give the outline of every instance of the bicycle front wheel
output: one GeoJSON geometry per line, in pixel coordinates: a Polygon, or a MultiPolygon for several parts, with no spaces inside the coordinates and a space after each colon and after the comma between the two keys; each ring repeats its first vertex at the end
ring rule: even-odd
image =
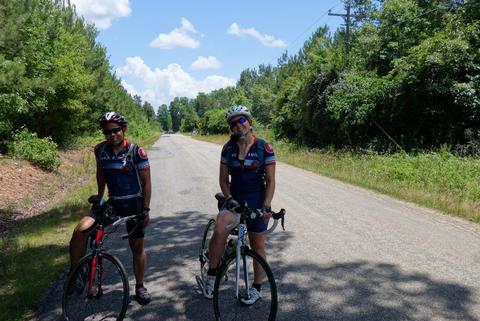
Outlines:
{"type": "Polygon", "coordinates": [[[274,321],[276,317],[278,303],[277,300],[277,290],[273,274],[267,262],[261,256],[251,249],[243,248],[241,253],[240,266],[240,276],[238,280],[238,296],[237,298],[236,271],[236,253],[230,254],[220,268],[220,270],[215,282],[213,298],[215,316],[217,321],[233,321],[231,320],[244,321],[252,320],[259,321],[274,321]],[[257,279],[262,285],[261,292],[261,298],[256,302],[252,304],[245,304],[248,297],[248,290],[254,281],[254,264],[257,268],[257,279]]]}
{"type": "Polygon", "coordinates": [[[201,279],[204,280],[206,276],[208,269],[208,248],[211,237],[212,237],[215,225],[215,219],[210,219],[206,226],[204,230],[201,247],[200,247],[199,251],[200,271],[201,279]]]}
{"type": "Polygon", "coordinates": [[[125,269],[118,259],[107,253],[102,253],[97,256],[92,254],[83,258],[70,273],[65,284],[62,299],[62,309],[64,320],[68,321],[91,320],[101,320],[120,321],[124,318],[128,304],[129,296],[129,287],[125,269]],[[93,274],[91,271],[93,267],[93,274]]]}

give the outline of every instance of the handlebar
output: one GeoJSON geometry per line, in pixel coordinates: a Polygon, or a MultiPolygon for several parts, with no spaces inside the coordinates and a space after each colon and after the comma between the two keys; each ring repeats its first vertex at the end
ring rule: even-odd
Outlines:
{"type": "Polygon", "coordinates": [[[128,238],[136,232],[143,225],[145,216],[144,214],[135,214],[137,215],[133,215],[125,217],[117,217],[117,218],[111,225],[112,227],[116,227],[118,225],[126,222],[131,220],[138,219],[134,228],[128,234],[122,235],[122,239],[124,239],[128,238]]]}
{"type": "Polygon", "coordinates": [[[145,214],[137,214],[129,216],[123,217],[116,215],[114,208],[103,199],[97,199],[89,198],[88,202],[92,204],[91,210],[94,215],[95,213],[95,223],[104,227],[110,227],[115,228],[115,227],[128,221],[137,219],[136,225],[128,234],[122,235],[122,239],[128,238],[136,232],[139,228],[143,227],[144,220],[145,218],[145,214]]]}
{"type": "MultiPolygon", "coordinates": [[[[230,230],[237,226],[242,219],[248,217],[252,219],[256,219],[257,218],[265,216],[260,209],[252,209],[245,205],[241,205],[231,209],[231,211],[239,215],[238,219],[234,223],[227,225],[227,229],[230,230]]],[[[274,219],[274,224],[261,234],[269,234],[273,232],[276,228],[280,219],[281,225],[283,230],[285,230],[284,226],[286,210],[282,208],[279,212],[268,212],[268,216],[274,219]]]]}

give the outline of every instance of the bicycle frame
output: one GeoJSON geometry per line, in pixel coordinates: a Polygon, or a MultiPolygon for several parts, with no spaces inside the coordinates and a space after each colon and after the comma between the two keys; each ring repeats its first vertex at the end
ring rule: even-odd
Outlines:
{"type": "Polygon", "coordinates": [[[92,251],[94,253],[90,268],[89,274],[89,281],[87,293],[87,298],[93,298],[93,284],[95,276],[95,270],[98,264],[100,270],[97,294],[96,296],[99,297],[103,292],[102,288],[103,274],[104,269],[103,268],[103,262],[102,258],[99,254],[101,253],[105,233],[101,225],[96,228],[95,236],[95,240],[92,251]]]}
{"type": "MultiPolygon", "coordinates": [[[[236,291],[235,298],[239,300],[239,287],[240,271],[240,267],[241,251],[242,247],[246,246],[246,235],[247,229],[245,223],[240,223],[238,226],[238,238],[236,246],[236,276],[235,285],[236,291]]],[[[248,294],[249,284],[247,266],[247,257],[243,255],[243,267],[245,286],[248,294]]]]}
{"type": "MultiPolygon", "coordinates": [[[[242,255],[242,249],[248,247],[246,243],[247,232],[247,228],[245,220],[245,217],[241,216],[240,221],[237,226],[238,230],[238,237],[236,247],[236,257],[235,262],[236,266],[235,273],[235,297],[238,301],[240,298],[239,287],[240,273],[240,264],[241,258],[243,265],[243,270],[244,278],[246,293],[248,293],[250,287],[249,284],[247,255],[242,255]]],[[[263,233],[269,234],[275,229],[278,223],[278,219],[274,218],[274,222],[273,226],[263,233]]],[[[283,209],[278,213],[274,213],[275,216],[280,214],[279,218],[285,214],[285,210],[283,209]]],[[[283,217],[282,219],[282,229],[283,227],[283,217]]]]}

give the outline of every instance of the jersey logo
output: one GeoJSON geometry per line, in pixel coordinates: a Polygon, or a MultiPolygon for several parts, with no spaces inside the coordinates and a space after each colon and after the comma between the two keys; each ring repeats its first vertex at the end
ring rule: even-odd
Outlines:
{"type": "Polygon", "coordinates": [[[265,144],[265,151],[269,153],[274,153],[274,151],[270,144],[266,143],[265,144]]]}
{"type": "Polygon", "coordinates": [[[139,155],[142,159],[148,159],[147,154],[144,149],[140,147],[138,151],[139,155]]]}

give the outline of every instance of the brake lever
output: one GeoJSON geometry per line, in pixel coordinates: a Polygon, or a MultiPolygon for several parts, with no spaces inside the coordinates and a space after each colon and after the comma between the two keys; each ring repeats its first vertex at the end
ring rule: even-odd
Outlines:
{"type": "Polygon", "coordinates": [[[276,213],[275,213],[272,215],[274,219],[280,219],[281,225],[283,230],[285,231],[284,223],[285,221],[285,209],[281,209],[280,212],[276,213]]]}

